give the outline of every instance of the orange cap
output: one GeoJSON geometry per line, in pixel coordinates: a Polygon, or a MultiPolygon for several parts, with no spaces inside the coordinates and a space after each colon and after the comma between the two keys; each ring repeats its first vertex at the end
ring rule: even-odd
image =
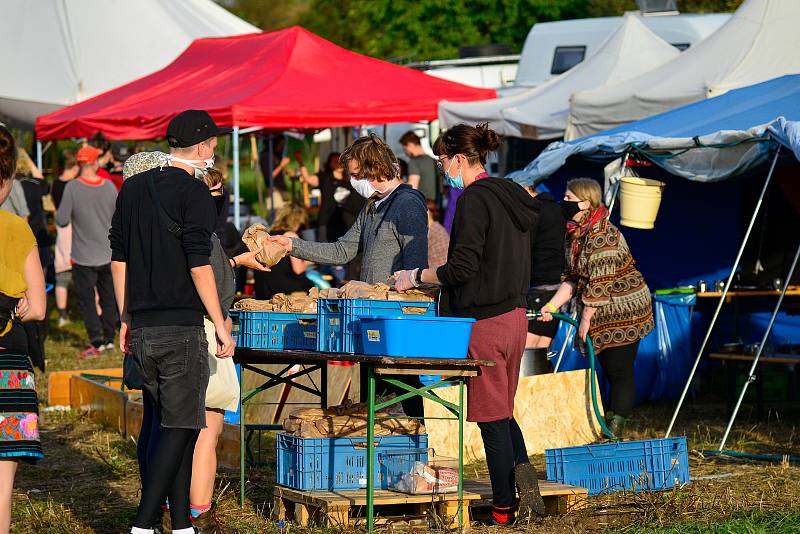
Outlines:
{"type": "Polygon", "coordinates": [[[103,151],[90,145],[86,145],[80,148],[76,156],[77,162],[83,164],[87,164],[94,163],[103,152],[103,151]]]}

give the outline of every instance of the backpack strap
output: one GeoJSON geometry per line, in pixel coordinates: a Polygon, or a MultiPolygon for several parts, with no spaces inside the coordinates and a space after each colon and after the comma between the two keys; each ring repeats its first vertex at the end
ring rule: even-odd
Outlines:
{"type": "Polygon", "coordinates": [[[159,221],[163,223],[163,220],[166,220],[166,227],[168,231],[178,239],[182,239],[183,230],[181,226],[167,214],[160,202],[155,186],[152,173],[148,173],[146,177],[147,185],[149,193],[156,207],[156,213],[159,221]]]}

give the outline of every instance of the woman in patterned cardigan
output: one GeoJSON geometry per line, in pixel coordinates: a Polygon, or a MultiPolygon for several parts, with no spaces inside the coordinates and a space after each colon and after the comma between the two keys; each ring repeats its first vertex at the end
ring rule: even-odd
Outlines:
{"type": "Polygon", "coordinates": [[[606,419],[610,421],[609,428],[618,438],[623,433],[625,424],[632,411],[635,401],[634,363],[639,343],[654,327],[653,313],[650,292],[632,257],[624,236],[608,219],[608,210],[601,202],[601,189],[599,183],[591,179],[579,178],[570,181],[562,204],[567,221],[567,268],[561,287],[551,301],[541,308],[541,320],[548,321],[552,319],[551,313],[556,312],[574,296],[580,320],[577,336],[581,343],[590,335],[601,365],[611,385],[610,405],[606,407],[606,419]]]}

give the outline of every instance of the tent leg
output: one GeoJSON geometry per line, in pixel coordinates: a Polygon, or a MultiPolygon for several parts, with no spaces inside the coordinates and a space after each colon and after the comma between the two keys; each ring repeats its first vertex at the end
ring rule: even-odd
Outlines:
{"type": "Polygon", "coordinates": [[[239,127],[234,125],[232,135],[233,168],[234,196],[234,224],[237,230],[241,230],[240,192],[239,145],[239,127]]]}
{"type": "Polygon", "coordinates": [[[693,379],[723,305],[740,262],[746,245],[748,241],[764,199],[767,190],[773,174],[780,152],[780,146],[778,146],[763,186],[748,227],[727,281],[721,295],[717,306],[686,383],[664,438],[669,437],[693,379]]]}
{"type": "Polygon", "coordinates": [[[769,322],[750,369],[748,378],[745,382],[737,403],[734,409],[722,440],[719,446],[719,451],[723,450],[747,390],[751,382],[755,380],[755,375],[758,363],[779,311],[786,293],[789,283],[793,276],[800,256],[800,244],[799,244],[792,264],[790,268],[778,300],[776,304],[769,322]]]}
{"type": "Polygon", "coordinates": [[[36,163],[39,170],[43,172],[42,166],[43,156],[42,143],[39,139],[36,142],[36,163]]]}

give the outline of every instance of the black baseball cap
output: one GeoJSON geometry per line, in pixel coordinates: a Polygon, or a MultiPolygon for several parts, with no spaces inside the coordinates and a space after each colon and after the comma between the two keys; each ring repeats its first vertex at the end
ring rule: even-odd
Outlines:
{"type": "Polygon", "coordinates": [[[172,148],[183,148],[192,146],[200,143],[218,135],[225,135],[232,132],[232,128],[222,128],[218,126],[207,112],[203,110],[187,110],[182,112],[172,119],[168,125],[166,135],[168,143],[172,148]]]}

